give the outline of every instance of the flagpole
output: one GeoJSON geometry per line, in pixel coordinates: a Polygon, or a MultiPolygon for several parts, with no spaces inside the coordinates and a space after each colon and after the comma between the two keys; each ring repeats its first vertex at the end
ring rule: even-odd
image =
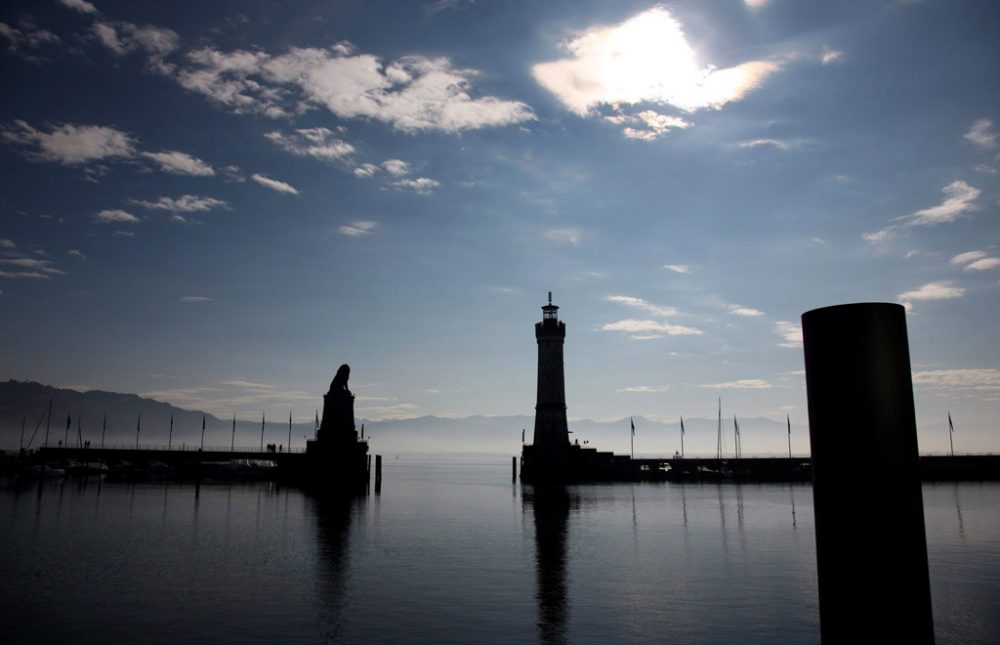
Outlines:
{"type": "Polygon", "coordinates": [[[236,413],[234,410],[232,427],[231,446],[231,452],[234,452],[235,441],[236,419],[236,413]]]}
{"type": "Polygon", "coordinates": [[[684,449],[684,439],[685,431],[683,422],[683,418],[681,415],[680,419],[681,451],[681,458],[683,459],[685,454],[684,449]]]}
{"type": "Polygon", "coordinates": [[[106,421],[107,417],[105,412],[103,419],[102,428],[102,436],[101,447],[103,450],[105,443],[106,425],[106,421]]]}
{"type": "Polygon", "coordinates": [[[174,420],[173,419],[173,414],[171,414],[170,419],[169,425],[168,442],[168,450],[170,450],[172,446],[172,433],[174,420]]]}
{"type": "Polygon", "coordinates": [[[953,436],[954,430],[952,420],[950,414],[950,410],[948,413],[949,436],[950,448],[951,456],[954,456],[953,436]]]}
{"type": "Polygon", "coordinates": [[[263,452],[264,441],[265,421],[265,414],[266,413],[262,412],[262,421],[261,432],[260,451],[263,452]]]}
{"type": "Polygon", "coordinates": [[[290,410],[289,418],[289,422],[288,447],[287,447],[290,452],[291,449],[291,444],[292,422],[292,411],[290,410]]]}
{"type": "Polygon", "coordinates": [[[788,442],[788,446],[789,458],[792,458],[790,438],[791,434],[790,419],[789,415],[786,413],[787,428],[788,442]]]}
{"type": "Polygon", "coordinates": [[[204,446],[204,441],[206,422],[206,416],[203,412],[203,419],[201,437],[201,441],[200,450],[203,450],[204,446]]]}
{"type": "Polygon", "coordinates": [[[139,436],[141,428],[141,412],[137,417],[137,430],[136,449],[138,449],[139,445],[139,436]]]}
{"type": "Polygon", "coordinates": [[[635,432],[634,421],[630,416],[631,433],[630,434],[630,458],[634,459],[634,436],[635,432]]]}
{"type": "Polygon", "coordinates": [[[737,419],[735,414],[734,416],[734,454],[735,458],[739,458],[739,437],[738,424],[737,419]]]}

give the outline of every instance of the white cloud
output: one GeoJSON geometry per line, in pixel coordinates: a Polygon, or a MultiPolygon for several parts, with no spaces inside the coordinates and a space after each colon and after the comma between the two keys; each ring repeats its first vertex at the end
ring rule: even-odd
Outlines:
{"type": "Polygon", "coordinates": [[[842,61],[844,57],[844,53],[842,51],[834,50],[824,45],[820,61],[822,65],[828,65],[842,61]]]}
{"type": "Polygon", "coordinates": [[[109,223],[136,223],[140,221],[139,218],[121,209],[111,209],[107,210],[103,210],[95,214],[95,219],[100,222],[109,223]]]}
{"type": "Polygon", "coordinates": [[[143,200],[131,200],[131,202],[149,209],[156,209],[174,212],[206,212],[214,208],[228,208],[229,204],[225,201],[210,197],[204,197],[195,195],[185,194],[178,198],[161,197],[155,202],[143,200]]]}
{"type": "Polygon", "coordinates": [[[890,225],[878,231],[863,234],[863,239],[871,244],[875,244],[876,245],[884,243],[891,239],[898,227],[894,225],[890,225]]]}
{"type": "Polygon", "coordinates": [[[38,63],[45,60],[19,50],[25,48],[34,49],[47,44],[54,44],[60,42],[59,36],[45,29],[37,29],[31,21],[22,18],[19,23],[20,29],[12,27],[6,23],[0,22],[0,38],[6,39],[9,43],[8,47],[9,51],[17,53],[28,61],[38,63]]]}
{"type": "Polygon", "coordinates": [[[15,278],[38,279],[51,279],[50,275],[36,271],[10,271],[0,270],[0,278],[15,278]]]}
{"type": "Polygon", "coordinates": [[[959,265],[986,257],[986,253],[976,250],[978,251],[971,251],[959,254],[950,259],[950,263],[954,265],[959,265]]]}
{"type": "Polygon", "coordinates": [[[17,248],[16,244],[12,240],[8,239],[0,239],[0,249],[13,249],[17,248]]]}
{"type": "Polygon", "coordinates": [[[980,196],[982,191],[960,180],[956,180],[945,186],[942,191],[946,196],[942,203],[935,206],[919,210],[909,215],[903,216],[897,219],[902,220],[902,224],[891,224],[876,232],[863,234],[863,238],[868,242],[874,244],[880,244],[889,240],[901,227],[922,226],[928,226],[944,223],[949,223],[970,212],[976,210],[975,202],[980,196]]]}
{"type": "Polygon", "coordinates": [[[702,388],[713,389],[769,389],[774,387],[764,379],[741,379],[735,381],[713,384],[707,384],[701,385],[702,388]]]}
{"type": "Polygon", "coordinates": [[[614,295],[605,297],[606,301],[613,302],[624,305],[628,307],[648,312],[661,317],[667,317],[676,316],[678,312],[674,307],[664,307],[656,305],[637,297],[614,295]]]}
{"type": "Polygon", "coordinates": [[[749,140],[737,143],[736,146],[740,148],[750,148],[769,147],[784,151],[791,149],[791,144],[776,139],[764,138],[758,138],[760,139],[749,140]]]}
{"type": "Polygon", "coordinates": [[[966,271],[980,271],[989,270],[1000,266],[1000,258],[992,257],[976,260],[968,264],[964,269],[966,271]]]}
{"type": "Polygon", "coordinates": [[[931,225],[953,221],[965,213],[975,209],[975,201],[980,195],[982,191],[958,179],[941,189],[947,197],[941,204],[925,209],[918,210],[909,216],[909,222],[913,225],[931,225]]]}
{"type": "Polygon", "coordinates": [[[382,162],[382,167],[391,175],[397,177],[403,176],[410,173],[410,167],[407,162],[397,159],[390,159],[382,162]]]}
{"type": "Polygon", "coordinates": [[[628,138],[651,141],[675,129],[684,129],[692,126],[691,122],[678,117],[661,114],[652,110],[644,110],[633,116],[628,116],[620,113],[614,116],[604,117],[607,121],[617,124],[628,123],[639,124],[639,128],[629,127],[623,128],[623,135],[628,138]]]}
{"type": "Polygon", "coordinates": [[[688,265],[673,264],[663,265],[663,269],[673,272],[681,274],[687,274],[691,272],[688,265]]]}
{"type": "Polygon", "coordinates": [[[336,137],[332,130],[322,127],[297,129],[290,136],[274,130],[264,136],[287,151],[299,156],[307,156],[319,159],[330,160],[342,159],[354,153],[355,149],[352,145],[336,137]]]}
{"type": "MultiPolygon", "coordinates": [[[[50,260],[42,260],[34,258],[10,258],[8,259],[0,259],[0,265],[11,266],[29,273],[39,273],[47,275],[65,275],[66,272],[56,268],[50,260]]],[[[9,275],[5,277],[35,277],[25,275],[15,276],[9,275]]]]}
{"type": "Polygon", "coordinates": [[[780,347],[791,348],[799,348],[803,346],[802,330],[801,326],[788,321],[777,321],[774,326],[774,332],[781,336],[783,340],[779,345],[780,347]]]}
{"type": "Polygon", "coordinates": [[[648,335],[644,339],[657,337],[663,335],[669,336],[690,335],[703,335],[702,331],[692,327],[663,323],[652,320],[645,320],[628,319],[606,324],[601,329],[605,331],[619,331],[634,334],[643,334],[648,335]]]}
{"type": "Polygon", "coordinates": [[[753,9],[758,9],[762,8],[768,4],[771,0],[744,0],[745,4],[749,7],[753,9]]]}
{"type": "Polygon", "coordinates": [[[974,145],[983,149],[992,149],[997,147],[997,134],[993,129],[993,125],[990,119],[977,119],[972,125],[969,131],[962,136],[974,145]]]}
{"type": "Polygon", "coordinates": [[[134,237],[134,233],[130,231],[116,230],[112,235],[119,237],[127,237],[129,238],[134,237]]]}
{"type": "Polygon", "coordinates": [[[622,388],[615,390],[615,393],[661,393],[670,390],[670,386],[668,385],[654,387],[650,386],[633,386],[622,388]]]}
{"type": "Polygon", "coordinates": [[[255,173],[250,177],[253,181],[263,186],[279,192],[298,195],[299,191],[287,183],[273,179],[259,173],[255,173]]]}
{"type": "Polygon", "coordinates": [[[360,178],[371,178],[381,169],[377,166],[370,163],[364,163],[354,168],[354,175],[360,178]]]}
{"type": "Polygon", "coordinates": [[[356,221],[348,225],[342,226],[337,230],[342,234],[355,237],[371,234],[377,225],[377,223],[373,221],[356,221]]]}
{"type": "Polygon", "coordinates": [[[215,171],[211,166],[203,161],[186,153],[175,151],[162,151],[160,152],[144,152],[140,155],[156,162],[162,171],[174,174],[198,176],[215,176],[215,171]]]}
{"type": "Polygon", "coordinates": [[[406,132],[435,130],[451,132],[514,124],[534,120],[535,116],[526,104],[490,96],[474,98],[470,95],[471,81],[478,73],[474,70],[453,68],[449,59],[407,56],[385,65],[375,55],[355,53],[351,43],[340,43],[330,48],[293,48],[281,56],[245,51],[223,52],[207,48],[188,53],[188,58],[195,67],[182,70],[177,77],[181,85],[237,112],[253,112],[275,117],[287,116],[289,104],[295,112],[321,106],[340,118],[365,118],[380,121],[406,132]]]}
{"type": "Polygon", "coordinates": [[[971,389],[981,391],[1000,391],[1000,370],[994,368],[974,369],[960,369],[913,371],[912,376],[913,384],[930,387],[944,388],[971,389]]]}
{"type": "Polygon", "coordinates": [[[256,74],[269,55],[259,52],[238,51],[230,53],[225,53],[209,48],[188,52],[187,57],[198,69],[181,69],[176,77],[179,84],[186,89],[202,94],[211,100],[238,113],[255,112],[271,116],[284,116],[286,112],[277,106],[281,99],[280,93],[264,87],[258,82],[249,78],[251,74],[256,74]]]}
{"type": "Polygon", "coordinates": [[[960,253],[951,259],[952,264],[960,265],[965,264],[965,271],[986,271],[997,268],[1000,264],[1000,258],[994,258],[986,257],[985,253],[981,251],[968,251],[964,253],[960,253]]]}
{"type": "Polygon", "coordinates": [[[214,300],[210,297],[200,296],[185,296],[180,298],[181,302],[191,303],[204,302],[209,302],[214,300]]]}
{"type": "Polygon", "coordinates": [[[734,304],[726,306],[730,314],[746,317],[759,317],[764,315],[764,312],[753,308],[745,307],[734,304]]]}
{"type": "Polygon", "coordinates": [[[537,82],[550,91],[569,109],[584,117],[601,105],[621,106],[648,103],[668,105],[688,113],[703,109],[719,109],[727,103],[740,100],[781,67],[779,63],[771,61],[750,61],[725,69],[700,66],[679,22],[664,7],[654,7],[616,25],[596,27],[586,30],[564,44],[571,56],[565,59],[533,65],[532,72],[537,82]]]}
{"type": "Polygon", "coordinates": [[[72,249],[68,251],[68,255],[76,258],[80,260],[85,261],[88,259],[87,256],[80,251],[76,249],[72,249]]]}
{"type": "Polygon", "coordinates": [[[85,0],[58,0],[58,2],[64,6],[82,13],[91,14],[98,13],[97,7],[85,0]]]}
{"type": "Polygon", "coordinates": [[[43,132],[34,128],[24,121],[16,119],[14,128],[5,128],[0,136],[8,142],[34,147],[29,156],[40,160],[57,162],[66,165],[82,164],[94,161],[118,157],[133,157],[135,141],[127,134],[111,127],[88,125],[63,124],[55,126],[51,132],[43,132]]]}
{"type": "Polygon", "coordinates": [[[92,31],[98,42],[118,56],[137,51],[145,52],[149,64],[152,69],[165,74],[173,74],[175,66],[165,62],[165,57],[177,49],[180,40],[177,33],[169,29],[147,26],[140,27],[128,22],[108,22],[96,21],[92,26],[92,31]]]}
{"type": "Polygon", "coordinates": [[[951,281],[937,281],[923,285],[917,289],[904,292],[898,295],[898,301],[906,307],[907,311],[912,310],[912,306],[911,301],[920,301],[937,300],[958,298],[963,296],[965,292],[964,288],[955,286],[951,281]]]}
{"type": "Polygon", "coordinates": [[[398,188],[409,188],[422,195],[430,195],[434,188],[441,186],[439,181],[425,177],[420,177],[415,179],[405,178],[392,182],[392,185],[398,188]]]}
{"type": "Polygon", "coordinates": [[[584,232],[575,228],[561,228],[559,229],[552,229],[545,232],[545,237],[552,241],[569,244],[576,247],[584,237],[584,232]]]}

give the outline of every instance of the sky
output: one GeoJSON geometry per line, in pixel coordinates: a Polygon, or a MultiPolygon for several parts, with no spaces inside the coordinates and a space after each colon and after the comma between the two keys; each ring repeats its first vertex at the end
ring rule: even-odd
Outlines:
{"type": "Polygon", "coordinates": [[[676,2],[495,0],[147,3],[74,0],[9,1],[0,8],[0,378],[134,393],[221,415],[312,418],[338,365],[349,362],[359,418],[533,414],[536,370],[534,327],[550,290],[566,325],[567,405],[572,419],[714,417],[720,396],[725,414],[807,423],[800,315],[817,307],[864,301],[896,302],[906,306],[921,451],[948,450],[947,413],[954,419],[956,451],[1000,450],[1000,299],[1000,86],[996,77],[1000,7],[997,2],[730,0],[676,2]]]}

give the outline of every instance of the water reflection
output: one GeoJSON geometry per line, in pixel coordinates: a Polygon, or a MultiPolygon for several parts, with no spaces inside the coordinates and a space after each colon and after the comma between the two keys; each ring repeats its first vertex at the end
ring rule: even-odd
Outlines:
{"type": "Polygon", "coordinates": [[[350,578],[349,553],[351,526],[355,514],[361,515],[365,508],[365,496],[334,495],[308,498],[314,515],[317,534],[318,579],[320,584],[318,596],[321,604],[326,630],[324,637],[329,640],[340,640],[345,622],[344,610],[347,603],[347,594],[350,578]]]}
{"type": "Polygon", "coordinates": [[[579,498],[564,487],[525,487],[523,495],[524,506],[532,509],[535,530],[536,562],[536,597],[538,608],[538,638],[540,642],[559,644],[567,642],[568,605],[566,565],[567,561],[566,545],[568,520],[571,508],[579,506],[579,498]]]}

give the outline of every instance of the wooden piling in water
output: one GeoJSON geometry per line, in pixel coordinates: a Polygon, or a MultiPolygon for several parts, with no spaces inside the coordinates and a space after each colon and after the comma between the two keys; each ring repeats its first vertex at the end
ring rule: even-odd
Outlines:
{"type": "Polygon", "coordinates": [[[517,458],[515,455],[512,459],[512,483],[516,483],[517,479],[517,458]]]}

